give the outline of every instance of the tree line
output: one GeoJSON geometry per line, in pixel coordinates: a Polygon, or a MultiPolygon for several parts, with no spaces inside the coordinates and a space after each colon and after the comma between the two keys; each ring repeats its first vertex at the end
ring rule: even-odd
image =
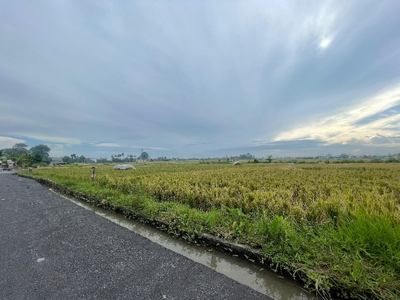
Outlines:
{"type": "Polygon", "coordinates": [[[111,162],[134,162],[138,160],[138,159],[145,160],[149,159],[149,155],[147,152],[143,151],[142,151],[140,155],[141,156],[132,155],[130,154],[126,155],[123,153],[119,154],[115,154],[111,155],[111,162]]]}
{"type": "Polygon", "coordinates": [[[82,155],[71,154],[70,156],[64,156],[62,159],[63,162],[68,164],[71,163],[85,163],[86,161],[86,157],[82,155]]]}
{"type": "Polygon", "coordinates": [[[47,165],[51,162],[51,158],[49,157],[50,149],[47,145],[41,144],[34,146],[29,149],[27,144],[23,143],[18,143],[13,146],[14,147],[2,149],[0,151],[0,160],[4,159],[5,160],[11,160],[15,162],[19,165],[25,167],[29,167],[37,165],[47,165]]]}
{"type": "MultiPolygon", "coordinates": [[[[111,156],[111,160],[108,159],[103,157],[104,158],[99,158],[95,161],[98,163],[119,162],[135,162],[139,159],[143,160],[147,160],[149,158],[149,154],[146,152],[142,151],[141,155],[137,157],[136,155],[129,154],[125,155],[124,153],[112,154],[111,156]]],[[[63,162],[67,164],[72,163],[83,163],[90,162],[85,156],[81,155],[80,156],[76,154],[72,154],[69,156],[64,156],[62,159],[63,162]]]]}

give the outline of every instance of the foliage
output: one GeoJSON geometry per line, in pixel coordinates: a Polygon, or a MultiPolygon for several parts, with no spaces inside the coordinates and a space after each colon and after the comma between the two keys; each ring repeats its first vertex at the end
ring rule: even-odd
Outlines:
{"type": "Polygon", "coordinates": [[[231,156],[231,159],[235,160],[242,159],[254,159],[255,157],[251,154],[249,153],[245,153],[247,154],[242,154],[237,157],[235,156],[231,156]]]}
{"type": "Polygon", "coordinates": [[[29,152],[33,155],[37,157],[41,157],[41,161],[48,162],[49,162],[49,156],[50,148],[46,145],[41,144],[30,148],[29,152]]]}
{"type": "Polygon", "coordinates": [[[98,161],[96,162],[101,163],[107,163],[108,162],[107,158],[100,158],[96,160],[98,161]]]}
{"type": "Polygon", "coordinates": [[[72,163],[73,161],[73,159],[72,158],[68,156],[64,156],[62,160],[63,162],[68,163],[72,163]]]}
{"type": "Polygon", "coordinates": [[[17,143],[11,148],[7,148],[2,150],[3,154],[4,155],[8,157],[10,160],[10,157],[14,157],[12,158],[18,157],[24,154],[28,153],[27,147],[29,146],[23,143],[17,143]]]}
{"type": "Polygon", "coordinates": [[[28,150],[26,148],[29,146],[24,143],[18,143],[14,145],[11,149],[11,153],[13,154],[20,155],[28,152],[28,150]]]}
{"type": "Polygon", "coordinates": [[[4,149],[3,148],[2,153],[6,158],[18,163],[18,165],[26,167],[31,166],[38,164],[49,164],[49,157],[50,148],[43,144],[32,147],[28,150],[27,149],[28,145],[24,143],[16,143],[12,148],[4,149]]]}
{"type": "MultiPolygon", "coordinates": [[[[125,154],[123,153],[119,154],[117,154],[111,155],[111,162],[132,162],[136,161],[136,155],[129,154],[125,156],[125,154]]],[[[104,157],[103,162],[107,162],[107,161],[104,157]]]]}
{"type": "Polygon", "coordinates": [[[149,154],[146,152],[142,152],[140,156],[139,157],[140,159],[145,160],[149,158],[149,154]]]}

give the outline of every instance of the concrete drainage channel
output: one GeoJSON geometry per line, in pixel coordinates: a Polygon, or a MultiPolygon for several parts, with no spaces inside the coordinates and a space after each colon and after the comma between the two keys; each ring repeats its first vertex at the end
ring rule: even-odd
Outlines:
{"type": "MultiPolygon", "coordinates": [[[[315,295],[304,290],[291,278],[285,278],[255,262],[257,258],[253,260],[250,258],[257,255],[248,250],[249,261],[241,258],[237,258],[238,255],[229,255],[217,250],[192,243],[188,243],[183,240],[173,237],[166,232],[153,227],[147,224],[144,224],[137,220],[128,219],[123,215],[97,206],[87,202],[86,195],[70,191],[52,181],[44,179],[38,179],[37,181],[49,187],[49,190],[66,199],[132,231],[143,236],[160,245],[208,267],[238,282],[247,286],[276,300],[282,299],[303,300],[316,300],[320,298],[315,295]],[[67,195],[73,193],[74,195],[67,195]]],[[[218,244],[218,239],[206,235],[203,237],[210,244],[218,244]]],[[[239,245],[235,245],[240,249],[234,249],[234,251],[243,252],[244,248],[239,245]]]]}

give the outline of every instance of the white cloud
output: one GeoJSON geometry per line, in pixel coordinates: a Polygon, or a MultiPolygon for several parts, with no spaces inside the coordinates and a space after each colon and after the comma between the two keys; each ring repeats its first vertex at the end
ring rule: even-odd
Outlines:
{"type": "Polygon", "coordinates": [[[122,147],[121,145],[114,143],[100,143],[93,146],[100,147],[122,147]]]}
{"type": "Polygon", "coordinates": [[[375,120],[368,120],[369,117],[375,116],[379,113],[388,110],[393,107],[400,104],[400,85],[382,92],[376,96],[362,101],[356,106],[345,108],[341,111],[327,118],[320,120],[315,120],[309,124],[283,132],[277,135],[274,140],[277,141],[303,139],[315,139],[325,141],[326,145],[337,143],[345,143],[352,139],[362,140],[366,143],[370,143],[376,136],[394,137],[400,133],[400,114],[389,115],[381,115],[375,120]],[[360,121],[367,120],[364,122],[360,121]]]}
{"type": "MultiPolygon", "coordinates": [[[[165,148],[159,147],[144,147],[144,149],[155,150],[167,150],[165,148]]],[[[139,148],[137,147],[131,147],[134,148],[139,148]]]]}
{"type": "Polygon", "coordinates": [[[0,136],[0,149],[9,148],[10,148],[17,143],[25,143],[25,141],[24,140],[8,137],[0,136]]]}
{"type": "Polygon", "coordinates": [[[49,136],[35,135],[27,135],[27,137],[33,139],[41,141],[56,143],[61,143],[67,145],[78,145],[82,144],[82,141],[78,139],[74,138],[60,137],[49,136]]]}
{"type": "Polygon", "coordinates": [[[93,144],[94,146],[99,147],[116,148],[121,148],[138,149],[144,149],[144,151],[149,150],[166,150],[163,148],[159,147],[155,147],[137,146],[126,146],[115,143],[99,143],[97,144],[93,144]]]}
{"type": "Polygon", "coordinates": [[[64,144],[51,144],[53,145],[49,145],[50,149],[51,149],[50,154],[51,157],[60,157],[65,155],[65,149],[64,144]]]}

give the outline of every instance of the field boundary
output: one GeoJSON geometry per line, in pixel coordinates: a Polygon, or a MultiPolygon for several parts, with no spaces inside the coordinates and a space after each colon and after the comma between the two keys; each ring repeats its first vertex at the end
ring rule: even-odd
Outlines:
{"type": "MultiPolygon", "coordinates": [[[[123,214],[125,218],[140,221],[140,222],[151,226],[160,230],[169,232],[169,224],[156,219],[152,219],[140,214],[136,214],[131,210],[111,205],[95,197],[79,192],[70,189],[49,179],[43,178],[36,178],[21,174],[18,174],[18,176],[34,180],[43,185],[50,188],[59,193],[73,198],[119,214],[123,214]]],[[[263,254],[242,244],[232,243],[208,233],[202,233],[195,237],[195,243],[200,243],[231,255],[237,255],[241,259],[248,260],[252,262],[256,262],[263,266],[271,268],[269,264],[271,262],[263,254]]],[[[288,272],[280,272],[284,275],[292,277],[288,272]]],[[[185,232],[180,232],[180,237],[185,236],[185,232]]]]}

